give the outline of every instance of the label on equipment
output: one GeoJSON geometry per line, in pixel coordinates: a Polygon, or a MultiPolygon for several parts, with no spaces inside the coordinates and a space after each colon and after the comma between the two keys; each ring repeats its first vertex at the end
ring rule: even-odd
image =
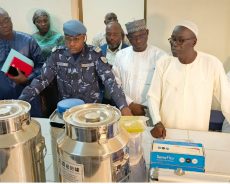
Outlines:
{"type": "Polygon", "coordinates": [[[59,164],[59,172],[62,177],[62,182],[83,182],[84,174],[84,168],[83,164],[78,164],[74,163],[74,164],[64,160],[63,161],[61,157],[60,156],[58,160],[59,164]]]}

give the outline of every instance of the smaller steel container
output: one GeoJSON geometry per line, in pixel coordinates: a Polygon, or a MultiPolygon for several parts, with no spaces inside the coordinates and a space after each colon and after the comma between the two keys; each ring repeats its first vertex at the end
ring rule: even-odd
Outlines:
{"type": "Polygon", "coordinates": [[[63,133],[65,128],[64,123],[63,116],[64,112],[72,107],[80,105],[85,104],[83,100],[74,98],[67,98],[69,99],[64,99],[58,102],[57,107],[57,109],[51,114],[50,119],[50,123],[51,127],[50,131],[51,135],[51,141],[52,147],[51,145],[52,150],[53,160],[53,165],[54,179],[56,182],[59,181],[57,165],[57,150],[56,152],[57,144],[57,138],[63,133]]]}
{"type": "Polygon", "coordinates": [[[44,157],[43,151],[45,147],[45,142],[44,138],[41,134],[41,129],[39,123],[34,120],[31,120],[29,112],[31,107],[29,103],[19,100],[1,100],[0,103],[0,182],[45,182],[45,178],[44,157]]]}

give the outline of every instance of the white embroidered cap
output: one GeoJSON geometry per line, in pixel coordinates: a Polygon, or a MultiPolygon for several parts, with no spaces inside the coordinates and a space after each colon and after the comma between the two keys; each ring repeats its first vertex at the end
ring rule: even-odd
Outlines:
{"type": "Polygon", "coordinates": [[[183,26],[191,30],[196,36],[197,38],[198,34],[198,28],[196,24],[188,20],[184,20],[180,22],[174,27],[181,26],[183,26]]]}

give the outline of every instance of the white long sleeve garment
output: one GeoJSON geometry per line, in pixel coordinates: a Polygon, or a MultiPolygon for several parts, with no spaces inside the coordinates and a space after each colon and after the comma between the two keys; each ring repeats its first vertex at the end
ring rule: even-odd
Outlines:
{"type": "Polygon", "coordinates": [[[146,50],[142,52],[137,52],[133,51],[133,47],[131,46],[117,52],[114,63],[113,67],[113,71],[115,75],[117,81],[122,87],[126,96],[127,103],[129,104],[133,102],[144,105],[147,105],[147,93],[150,86],[153,75],[155,68],[156,61],[163,56],[168,55],[164,51],[154,46],[147,46],[146,50]]]}
{"type": "Polygon", "coordinates": [[[190,64],[183,64],[179,62],[178,58],[170,56],[159,61],[158,61],[156,69],[148,95],[148,104],[152,118],[156,123],[160,121],[168,128],[186,129],[193,130],[200,130],[207,131],[209,128],[209,123],[212,98],[214,95],[221,105],[221,109],[228,122],[230,119],[230,85],[227,79],[227,77],[222,64],[217,58],[211,55],[200,52],[198,52],[195,60],[190,64]]]}
{"type": "Polygon", "coordinates": [[[230,83],[230,70],[227,74],[227,76],[230,83]]]}
{"type": "MultiPolygon", "coordinates": [[[[230,133],[230,126],[229,122],[225,119],[223,123],[222,130],[222,132],[229,133],[230,133]]],[[[227,75],[229,83],[230,83],[230,71],[228,71],[227,75]]]]}

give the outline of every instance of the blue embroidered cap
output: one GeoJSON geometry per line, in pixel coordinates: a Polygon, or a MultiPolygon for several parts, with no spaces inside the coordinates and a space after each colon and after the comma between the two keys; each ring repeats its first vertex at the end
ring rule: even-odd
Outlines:
{"type": "Polygon", "coordinates": [[[83,22],[81,22],[77,20],[70,20],[66,22],[63,25],[63,30],[65,35],[74,36],[76,36],[82,34],[86,34],[87,29],[86,28],[82,23],[83,22]]]}

